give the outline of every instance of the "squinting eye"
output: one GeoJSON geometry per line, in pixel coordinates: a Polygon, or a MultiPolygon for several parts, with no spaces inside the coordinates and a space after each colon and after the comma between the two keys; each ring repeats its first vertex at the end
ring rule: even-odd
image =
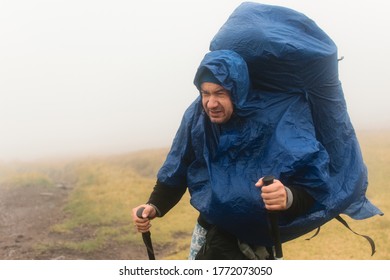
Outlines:
{"type": "Polygon", "coordinates": [[[216,94],[221,97],[226,97],[230,96],[228,92],[226,91],[221,91],[216,94]]]}

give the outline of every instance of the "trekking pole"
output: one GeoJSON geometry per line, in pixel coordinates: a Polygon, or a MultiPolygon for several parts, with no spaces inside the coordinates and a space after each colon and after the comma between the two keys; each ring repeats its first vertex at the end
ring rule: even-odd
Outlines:
{"type": "MultiPolygon", "coordinates": [[[[147,250],[147,255],[148,253],[149,260],[155,260],[155,257],[152,243],[151,238],[151,234],[149,230],[148,232],[146,232],[142,233],[142,237],[147,250]]],[[[143,218],[142,216],[143,210],[144,212],[145,207],[141,207],[137,210],[136,214],[138,218],[143,218]]]]}
{"type": "MultiPolygon", "coordinates": [[[[270,224],[271,233],[274,240],[275,255],[275,259],[278,260],[282,260],[283,258],[282,245],[280,239],[280,235],[278,223],[278,213],[275,211],[268,211],[268,216],[270,224]]],[[[273,183],[275,178],[271,175],[268,175],[263,178],[264,187],[273,183]]]]}

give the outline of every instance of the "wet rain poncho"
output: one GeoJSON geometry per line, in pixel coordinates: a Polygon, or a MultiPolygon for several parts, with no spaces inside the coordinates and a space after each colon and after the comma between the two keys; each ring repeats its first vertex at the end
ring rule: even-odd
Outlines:
{"type": "Polygon", "coordinates": [[[234,114],[228,122],[220,125],[211,123],[203,110],[200,97],[187,109],[166,160],[158,174],[158,180],[169,187],[187,186],[191,195],[191,203],[207,222],[223,228],[249,244],[270,246],[274,242],[269,233],[267,212],[261,199],[261,188],[254,187],[258,179],[266,175],[273,175],[285,185],[303,189],[314,198],[315,204],[308,212],[291,220],[279,211],[279,223],[282,242],[293,239],[318,227],[342,213],[346,214],[355,219],[363,219],[382,213],[366,199],[367,172],[353,127],[348,115],[341,85],[338,76],[337,48],[330,38],[312,21],[302,14],[286,8],[250,3],[244,3],[236,9],[211,42],[210,53],[206,54],[197,71],[194,82],[199,90],[200,86],[199,78],[207,68],[230,93],[234,107],[234,114]]]}

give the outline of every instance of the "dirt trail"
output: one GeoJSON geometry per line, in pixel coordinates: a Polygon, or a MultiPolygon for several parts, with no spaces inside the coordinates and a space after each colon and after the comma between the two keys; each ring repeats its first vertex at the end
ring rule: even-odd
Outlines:
{"type": "MultiPolygon", "coordinates": [[[[61,186],[51,189],[40,187],[32,187],[9,189],[0,186],[0,260],[57,259],[68,259],[72,260],[79,259],[119,259],[145,259],[146,255],[145,248],[139,245],[133,245],[125,246],[118,244],[111,244],[109,249],[106,248],[92,254],[83,254],[78,252],[60,249],[46,250],[39,250],[37,246],[38,244],[50,242],[63,241],[63,236],[57,236],[50,231],[51,226],[61,222],[66,216],[63,209],[71,189],[64,186],[61,186]]],[[[76,238],[81,240],[85,237],[80,234],[76,238]]]]}
{"type": "Polygon", "coordinates": [[[67,197],[69,190],[63,187],[48,190],[47,188],[37,187],[30,187],[10,189],[0,187],[0,259],[34,259],[37,257],[33,245],[44,240],[50,234],[49,227],[59,222],[64,216],[62,209],[67,197]]]}

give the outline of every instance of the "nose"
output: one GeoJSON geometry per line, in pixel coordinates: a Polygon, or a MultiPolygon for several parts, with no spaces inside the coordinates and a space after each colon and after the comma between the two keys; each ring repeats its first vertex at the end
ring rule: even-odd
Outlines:
{"type": "Polygon", "coordinates": [[[210,109],[218,107],[218,101],[216,97],[212,95],[211,95],[207,103],[207,107],[210,109]]]}

